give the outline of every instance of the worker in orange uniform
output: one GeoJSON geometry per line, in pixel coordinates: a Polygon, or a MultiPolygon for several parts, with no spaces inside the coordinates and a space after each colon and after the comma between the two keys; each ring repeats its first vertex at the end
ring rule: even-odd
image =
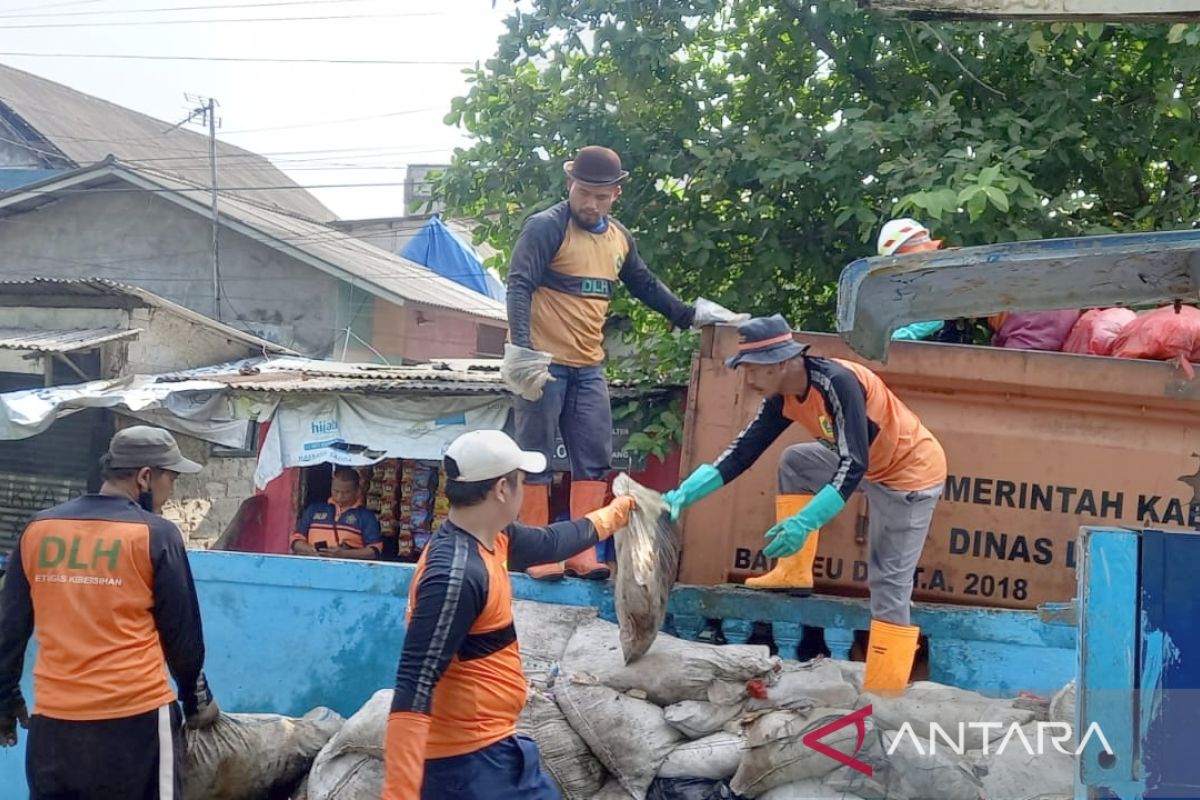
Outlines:
{"type": "MultiPolygon", "coordinates": [[[[503,367],[504,378],[515,393],[515,437],[521,447],[552,457],[557,429],[561,433],[571,465],[570,517],[577,518],[604,505],[613,446],[610,398],[604,372],[603,328],[618,279],[636,297],[680,328],[700,327],[718,322],[746,319],[702,298],[693,306],[684,303],[653,275],[639,255],[633,235],[609,213],[628,175],[617,153],[606,147],[587,146],[565,165],[569,199],[527,219],[512,253],[507,292],[510,339],[503,367]],[[537,363],[544,358],[541,369],[520,369],[521,364],[537,363]]],[[[610,544],[599,559],[594,551],[584,551],[563,564],[533,565],[528,574],[538,579],[556,579],[566,575],[598,580],[608,579],[610,571],[604,562],[616,561],[610,544]]],[[[540,527],[549,523],[549,486],[553,477],[548,470],[529,476],[521,522],[540,527]]]]}
{"type": "Polygon", "coordinates": [[[292,552],[298,555],[365,560],[380,558],[383,545],[383,539],[378,519],[374,513],[362,504],[359,473],[352,468],[343,466],[335,469],[331,483],[331,493],[328,501],[310,504],[303,513],[292,536],[292,552]]]}
{"type": "MultiPolygon", "coordinates": [[[[878,237],[878,255],[889,256],[932,251],[941,249],[943,242],[932,238],[929,230],[922,224],[911,218],[893,219],[883,226],[878,237]]],[[[947,325],[942,320],[915,322],[896,330],[892,335],[892,340],[926,340],[938,336],[947,325]]]]}
{"type": "Polygon", "coordinates": [[[543,454],[523,451],[502,431],[484,430],[463,434],[451,444],[444,457],[449,516],[430,541],[418,562],[410,591],[404,647],[399,663],[385,745],[386,775],[382,800],[557,800],[560,795],[553,782],[540,771],[537,747],[531,739],[516,735],[516,723],[527,699],[514,623],[509,570],[520,571],[532,564],[564,560],[608,537],[627,523],[634,501],[623,497],[581,519],[538,528],[515,523],[523,502],[524,476],[541,474],[548,464],[543,454]]]}
{"type": "Polygon", "coordinates": [[[919,628],[909,624],[914,575],[946,477],[946,459],[940,443],[871,370],[851,361],[807,356],[808,346],[797,343],[783,316],[753,319],[739,326],[740,348],[726,365],[743,370],[748,386],[765,397],[756,417],[714,464],[701,465],[676,489],[665,495],[674,519],[686,507],[734,480],[751,465],[795,422],[817,440],[785,449],[778,469],[777,522],[766,534],[765,556],[779,560],[769,574],[745,582],[752,588],[810,594],[813,586],[813,566],[821,528],[841,512],[852,493],[862,487],[870,501],[868,573],[872,617],[864,688],[874,691],[903,690],[907,685],[918,641],[919,628]]]}
{"type": "Polygon", "coordinates": [[[11,559],[0,601],[0,745],[16,745],[18,720],[29,729],[26,771],[32,800],[43,798],[175,800],[182,797],[182,771],[185,761],[184,718],[190,728],[206,728],[220,715],[202,670],[205,657],[200,612],[181,532],[160,514],[178,475],[198,472],[202,467],[182,457],[174,438],[165,430],[137,425],[116,433],[102,462],[104,482],[100,490],[39,513],[25,528],[11,559]],[[35,705],[30,719],[19,686],[27,642],[36,633],[38,647],[34,676],[35,705]],[[183,719],[165,669],[175,678],[183,708],[183,719]]]}

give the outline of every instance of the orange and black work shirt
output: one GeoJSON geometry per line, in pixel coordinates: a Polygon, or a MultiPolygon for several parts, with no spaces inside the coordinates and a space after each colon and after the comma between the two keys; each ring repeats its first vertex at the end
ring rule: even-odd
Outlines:
{"type": "Polygon", "coordinates": [[[307,507],[297,525],[292,541],[305,541],[316,547],[322,543],[329,549],[337,549],[343,545],[355,549],[370,547],[374,549],[377,555],[381,552],[382,540],[380,525],[375,514],[361,505],[343,509],[338,508],[333,502],[313,503],[307,507]]]}
{"type": "Polygon", "coordinates": [[[617,280],[623,282],[634,296],[681,328],[691,327],[695,310],[681,301],[653,275],[638,254],[632,234],[613,218],[607,216],[595,230],[582,227],[572,218],[568,201],[531,216],[525,223],[514,248],[508,280],[507,299],[511,341],[516,346],[550,352],[554,363],[572,367],[596,366],[604,361],[603,329],[617,280]]]}
{"type": "Polygon", "coordinates": [[[168,665],[181,691],[185,712],[190,714],[209,693],[202,672],[205,654],[199,608],[182,535],[170,521],[146,511],[126,497],[87,495],[37,514],[25,529],[11,558],[0,602],[0,709],[20,700],[19,682],[29,635],[37,636],[38,650],[34,671],[35,713],[59,720],[84,721],[125,718],[151,711],[176,700],[167,676],[168,665]]]}
{"type": "Polygon", "coordinates": [[[944,451],[935,437],[871,369],[843,359],[805,358],[810,385],[804,396],[777,396],[765,399],[756,417],[715,464],[727,484],[751,466],[794,421],[840,457],[837,469],[830,483],[847,500],[864,479],[881,486],[905,492],[929,489],[945,482],[947,469],[944,451]]]}
{"type": "Polygon", "coordinates": [[[417,564],[409,597],[406,634],[398,667],[387,736],[387,781],[383,797],[389,800],[418,800],[425,760],[459,756],[480,750],[515,734],[516,722],[526,702],[526,683],[522,670],[512,611],[512,591],[508,570],[523,571],[531,565],[561,561],[597,543],[597,532],[591,521],[584,519],[538,528],[512,524],[499,535],[492,550],[451,522],[444,523],[430,541],[417,564]]]}

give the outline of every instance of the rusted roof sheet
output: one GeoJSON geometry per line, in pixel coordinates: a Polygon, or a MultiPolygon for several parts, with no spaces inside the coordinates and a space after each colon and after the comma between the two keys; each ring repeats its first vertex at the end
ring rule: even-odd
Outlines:
{"type": "Polygon", "coordinates": [[[136,337],[143,331],[139,328],[131,329],[99,328],[85,329],[35,330],[0,327],[0,349],[49,353],[66,353],[91,349],[104,343],[136,337]]]}

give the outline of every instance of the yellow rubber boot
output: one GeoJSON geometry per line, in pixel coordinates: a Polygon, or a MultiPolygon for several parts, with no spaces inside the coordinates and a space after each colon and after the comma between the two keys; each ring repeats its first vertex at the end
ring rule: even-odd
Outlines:
{"type": "Polygon", "coordinates": [[[919,639],[919,627],[900,625],[879,620],[872,620],[869,635],[864,683],[864,691],[881,696],[895,696],[903,694],[908,685],[919,639]]]}
{"type": "MultiPolygon", "coordinates": [[[[819,540],[819,531],[813,530],[800,550],[792,555],[779,558],[774,569],[764,575],[747,579],[744,584],[749,588],[770,591],[784,591],[796,596],[806,596],[811,594],[814,586],[813,568],[819,540]]],[[[781,522],[799,512],[814,496],[810,494],[785,494],[776,497],[776,521],[781,522]]]]}
{"type": "MultiPolygon", "coordinates": [[[[603,507],[608,488],[607,483],[603,481],[573,481],[571,489],[571,519],[577,520],[589,513],[603,507]]],[[[598,560],[594,544],[565,561],[566,574],[571,577],[578,577],[583,579],[603,581],[610,577],[611,571],[608,566],[598,560]]]]}
{"type": "MultiPolygon", "coordinates": [[[[537,527],[546,527],[549,523],[549,486],[525,484],[522,507],[518,519],[522,524],[537,527]]],[[[527,575],[537,580],[554,580],[561,579],[564,574],[564,568],[561,562],[532,566],[527,569],[527,575]]]]}

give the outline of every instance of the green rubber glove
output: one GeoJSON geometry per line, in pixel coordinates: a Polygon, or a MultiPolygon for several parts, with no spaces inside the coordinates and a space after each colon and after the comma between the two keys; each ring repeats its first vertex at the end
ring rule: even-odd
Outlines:
{"type": "Polygon", "coordinates": [[[835,517],[845,506],[845,502],[840,493],[831,485],[827,485],[802,509],[796,514],[778,523],[766,532],[765,537],[770,543],[763,549],[763,554],[769,558],[783,557],[793,555],[801,549],[811,533],[822,527],[835,517]]]}
{"type": "Polygon", "coordinates": [[[943,321],[934,321],[916,322],[896,330],[891,336],[892,340],[905,340],[914,341],[927,339],[940,331],[944,325],[943,321]]]}
{"type": "Polygon", "coordinates": [[[672,521],[676,521],[684,509],[720,488],[724,485],[724,480],[717,468],[708,464],[700,466],[691,474],[683,482],[677,489],[667,492],[664,496],[664,501],[668,504],[672,521]]]}

